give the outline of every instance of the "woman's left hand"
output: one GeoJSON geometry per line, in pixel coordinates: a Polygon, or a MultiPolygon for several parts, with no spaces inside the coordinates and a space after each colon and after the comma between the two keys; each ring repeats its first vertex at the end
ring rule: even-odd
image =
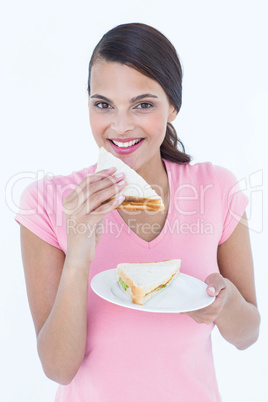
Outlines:
{"type": "Polygon", "coordinates": [[[210,324],[215,321],[218,316],[222,310],[228,298],[228,286],[229,286],[228,282],[221,274],[217,273],[213,273],[206,278],[205,283],[208,285],[206,290],[208,295],[216,297],[214,302],[210,305],[204,308],[197,310],[189,312],[183,313],[188,315],[192,318],[198,323],[210,324]]]}

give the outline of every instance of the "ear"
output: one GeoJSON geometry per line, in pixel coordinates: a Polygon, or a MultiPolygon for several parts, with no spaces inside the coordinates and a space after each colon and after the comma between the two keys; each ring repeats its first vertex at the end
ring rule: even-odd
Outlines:
{"type": "Polygon", "coordinates": [[[177,111],[174,107],[173,105],[170,105],[168,120],[166,121],[170,122],[174,121],[177,116],[178,112],[177,111]]]}

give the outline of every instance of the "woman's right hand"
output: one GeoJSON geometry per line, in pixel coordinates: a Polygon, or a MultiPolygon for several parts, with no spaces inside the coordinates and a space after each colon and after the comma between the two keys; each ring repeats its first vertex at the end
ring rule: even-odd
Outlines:
{"type": "Polygon", "coordinates": [[[67,237],[67,248],[66,259],[78,264],[78,262],[89,265],[94,260],[96,247],[102,232],[102,223],[103,217],[121,204],[125,196],[121,196],[115,197],[120,191],[125,188],[126,183],[123,179],[125,173],[114,175],[116,168],[110,168],[90,175],[83,179],[79,185],[64,199],[64,210],[66,223],[67,237]],[[116,198],[109,200],[112,196],[116,198]]]}

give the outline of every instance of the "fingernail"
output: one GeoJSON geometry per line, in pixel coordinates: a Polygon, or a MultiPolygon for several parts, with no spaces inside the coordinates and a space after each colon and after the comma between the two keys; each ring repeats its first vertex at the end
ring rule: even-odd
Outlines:
{"type": "Polygon", "coordinates": [[[115,167],[110,167],[112,168],[108,168],[108,173],[110,173],[114,171],[115,169],[115,167]]]}
{"type": "Polygon", "coordinates": [[[209,287],[208,290],[212,293],[214,294],[216,290],[215,289],[214,287],[209,287]]]}
{"type": "Polygon", "coordinates": [[[121,194],[122,195],[117,196],[117,200],[118,202],[122,202],[125,198],[125,196],[121,194]]]}
{"type": "Polygon", "coordinates": [[[119,173],[117,174],[113,175],[118,179],[123,177],[123,173],[119,173]]]}
{"type": "Polygon", "coordinates": [[[118,185],[119,186],[123,186],[125,184],[125,180],[123,180],[117,183],[118,185]]]}

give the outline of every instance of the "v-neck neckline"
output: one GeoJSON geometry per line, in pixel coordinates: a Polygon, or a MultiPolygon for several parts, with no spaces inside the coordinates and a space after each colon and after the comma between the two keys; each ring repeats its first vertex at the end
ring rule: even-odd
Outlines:
{"type": "Polygon", "coordinates": [[[168,221],[170,221],[173,213],[172,203],[173,195],[173,188],[172,183],[171,172],[169,168],[169,161],[162,159],[163,163],[164,162],[168,178],[169,192],[169,202],[168,211],[166,217],[165,222],[160,233],[152,240],[148,242],[140,237],[132,230],[130,228],[126,223],[117,210],[113,210],[112,213],[114,217],[130,238],[142,246],[146,248],[150,249],[157,245],[163,238],[167,234],[168,230],[168,221]]]}

